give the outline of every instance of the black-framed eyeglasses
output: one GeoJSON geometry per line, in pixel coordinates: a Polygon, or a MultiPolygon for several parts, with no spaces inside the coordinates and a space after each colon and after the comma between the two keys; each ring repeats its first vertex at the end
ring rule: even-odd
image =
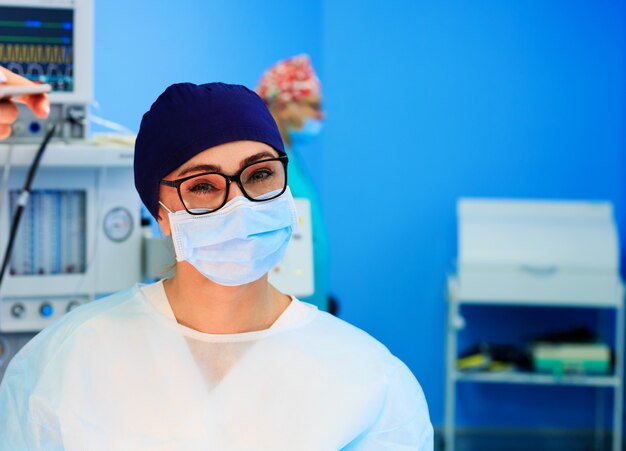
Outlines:
{"type": "Polygon", "coordinates": [[[161,180],[160,184],[176,188],[180,199],[186,211],[193,215],[201,215],[214,212],[223,207],[227,202],[231,182],[236,182],[244,196],[251,201],[258,202],[266,201],[276,198],[285,192],[287,185],[287,170],[288,156],[281,156],[275,158],[265,159],[246,165],[237,173],[231,176],[217,172],[205,172],[174,180],[161,180]]]}

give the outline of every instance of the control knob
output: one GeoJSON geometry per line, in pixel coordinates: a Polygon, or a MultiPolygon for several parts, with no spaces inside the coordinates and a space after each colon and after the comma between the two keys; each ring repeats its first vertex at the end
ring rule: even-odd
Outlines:
{"type": "Polygon", "coordinates": [[[13,304],[10,310],[11,313],[13,317],[18,318],[22,318],[25,313],[25,309],[24,305],[20,303],[15,303],[17,304],[13,304]]]}
{"type": "Polygon", "coordinates": [[[43,303],[40,307],[39,311],[42,317],[49,318],[54,312],[53,306],[49,303],[43,303]]]}

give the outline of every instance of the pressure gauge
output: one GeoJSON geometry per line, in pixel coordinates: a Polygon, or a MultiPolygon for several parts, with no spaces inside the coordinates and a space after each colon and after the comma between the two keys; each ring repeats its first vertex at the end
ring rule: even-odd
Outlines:
{"type": "Polygon", "coordinates": [[[129,211],[124,208],[118,207],[109,211],[104,218],[104,231],[106,236],[111,240],[117,242],[123,242],[131,235],[133,228],[133,224],[132,217],[129,211]]]}

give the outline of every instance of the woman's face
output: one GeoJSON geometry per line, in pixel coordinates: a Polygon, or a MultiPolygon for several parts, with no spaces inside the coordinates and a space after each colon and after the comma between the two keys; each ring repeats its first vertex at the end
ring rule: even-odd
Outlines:
{"type": "MultiPolygon", "coordinates": [[[[278,157],[279,153],[269,145],[255,141],[237,141],[220,145],[204,150],[167,175],[164,179],[171,181],[203,172],[213,171],[222,173],[226,175],[235,175],[243,166],[262,159],[278,157]]],[[[185,209],[178,195],[176,188],[163,185],[160,185],[159,194],[159,201],[173,212],[185,209]]],[[[167,210],[160,204],[158,221],[165,235],[169,235],[171,231],[167,210]]],[[[231,183],[227,201],[243,194],[236,183],[231,183]]]]}

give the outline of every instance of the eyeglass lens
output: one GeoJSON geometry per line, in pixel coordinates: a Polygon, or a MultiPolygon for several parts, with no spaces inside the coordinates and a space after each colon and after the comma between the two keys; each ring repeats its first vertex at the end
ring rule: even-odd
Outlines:
{"type": "MultiPolygon", "coordinates": [[[[180,185],[180,193],[185,207],[196,212],[210,212],[219,208],[224,204],[227,194],[227,179],[219,174],[205,174],[187,180],[180,185]]],[[[243,191],[249,198],[268,200],[278,196],[284,188],[286,180],[285,169],[282,162],[277,160],[259,162],[246,167],[240,175],[240,179],[243,191]],[[269,195],[273,192],[277,192],[275,196],[269,195]]]]}

